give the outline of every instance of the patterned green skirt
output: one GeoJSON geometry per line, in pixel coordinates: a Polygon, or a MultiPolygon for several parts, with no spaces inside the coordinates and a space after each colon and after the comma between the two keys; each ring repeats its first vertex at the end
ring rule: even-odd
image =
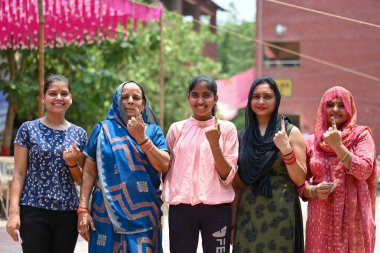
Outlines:
{"type": "Polygon", "coordinates": [[[243,192],[239,203],[233,249],[233,253],[247,253],[252,252],[259,253],[263,252],[300,253],[304,253],[303,229],[302,216],[300,202],[297,193],[291,180],[287,176],[281,175],[271,176],[272,193],[274,197],[270,198],[262,196],[255,196],[252,192],[252,188],[248,185],[243,192]]]}

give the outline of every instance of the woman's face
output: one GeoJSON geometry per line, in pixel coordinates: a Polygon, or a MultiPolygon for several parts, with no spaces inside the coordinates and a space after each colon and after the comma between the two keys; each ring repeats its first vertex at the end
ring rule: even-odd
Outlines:
{"type": "Polygon", "coordinates": [[[326,103],[326,114],[327,120],[326,118],[329,128],[332,124],[331,123],[331,117],[334,117],[337,127],[338,128],[339,128],[347,121],[349,116],[347,111],[346,110],[343,102],[341,98],[334,98],[326,103]]]}
{"type": "Polygon", "coordinates": [[[252,100],[251,101],[251,108],[253,111],[257,116],[258,117],[262,117],[271,116],[275,108],[276,104],[276,99],[275,94],[273,90],[268,83],[264,83],[256,86],[253,92],[252,100]]]}
{"type": "Polygon", "coordinates": [[[212,111],[213,107],[217,101],[219,96],[215,96],[213,92],[208,87],[206,82],[200,82],[189,92],[188,96],[188,100],[193,112],[193,117],[198,120],[202,121],[207,120],[212,118],[212,111]]]}
{"type": "Polygon", "coordinates": [[[137,84],[133,83],[128,83],[123,86],[121,97],[122,95],[122,101],[123,107],[128,117],[129,118],[138,116],[136,114],[136,108],[138,109],[140,113],[143,111],[145,105],[145,101],[143,99],[142,92],[140,88],[137,84]]]}
{"type": "Polygon", "coordinates": [[[58,81],[51,83],[45,93],[43,98],[46,108],[47,111],[50,112],[63,113],[68,109],[72,102],[72,96],[71,94],[67,83],[59,81],[58,81]]]}

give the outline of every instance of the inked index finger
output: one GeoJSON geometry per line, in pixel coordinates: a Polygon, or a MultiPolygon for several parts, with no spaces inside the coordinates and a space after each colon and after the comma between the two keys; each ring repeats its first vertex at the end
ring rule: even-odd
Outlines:
{"type": "Polygon", "coordinates": [[[137,117],[138,122],[140,123],[144,123],[144,118],[143,120],[142,114],[138,114],[137,117]]]}
{"type": "Polygon", "coordinates": [[[285,131],[284,132],[286,131],[285,126],[285,122],[284,117],[282,114],[281,123],[281,131],[285,131]]]}
{"type": "Polygon", "coordinates": [[[77,145],[75,140],[73,138],[72,141],[72,146],[75,148],[77,148],[77,145]]]}
{"type": "Polygon", "coordinates": [[[140,111],[136,106],[135,108],[135,117],[138,123],[144,123],[144,121],[142,115],[140,111]]]}
{"type": "Polygon", "coordinates": [[[218,121],[218,119],[215,115],[214,127],[218,129],[219,133],[220,131],[220,125],[218,121]]]}
{"type": "Polygon", "coordinates": [[[332,115],[331,120],[331,124],[333,128],[333,129],[337,129],[335,119],[332,115]]]}
{"type": "Polygon", "coordinates": [[[219,123],[218,124],[218,119],[215,115],[214,124],[216,127],[219,123]]]}
{"type": "Polygon", "coordinates": [[[136,119],[140,114],[140,112],[138,108],[136,106],[135,109],[135,113],[136,119]]]}

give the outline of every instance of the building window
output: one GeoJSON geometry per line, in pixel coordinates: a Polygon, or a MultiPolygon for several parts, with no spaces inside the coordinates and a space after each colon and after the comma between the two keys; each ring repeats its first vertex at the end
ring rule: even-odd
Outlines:
{"type": "Polygon", "coordinates": [[[263,65],[265,68],[288,67],[300,67],[300,58],[298,54],[298,55],[279,49],[282,48],[293,51],[293,52],[298,53],[300,52],[300,47],[299,42],[291,42],[265,41],[277,47],[275,48],[267,45],[263,45],[264,48],[263,65]]]}

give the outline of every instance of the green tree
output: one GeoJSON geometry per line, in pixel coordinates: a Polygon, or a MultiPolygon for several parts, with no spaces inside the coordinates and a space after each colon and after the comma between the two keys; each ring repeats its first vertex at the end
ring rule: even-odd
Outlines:
{"type": "MultiPolygon", "coordinates": [[[[128,39],[124,40],[122,32],[114,41],[105,41],[101,43],[81,46],[67,46],[60,48],[45,48],[45,74],[54,73],[59,73],[67,76],[72,85],[73,103],[67,114],[68,119],[90,131],[93,125],[100,120],[105,119],[113,94],[120,83],[127,80],[134,80],[142,84],[145,89],[154,110],[159,117],[159,95],[160,91],[159,82],[159,51],[160,45],[159,26],[155,23],[148,23],[144,28],[140,26],[137,31],[128,33],[128,39]]],[[[214,39],[212,34],[206,29],[201,29],[200,33],[194,32],[192,23],[184,22],[181,17],[173,13],[165,12],[164,20],[165,98],[165,127],[166,131],[170,124],[190,115],[190,111],[186,100],[186,90],[188,82],[196,75],[204,73],[217,77],[221,66],[213,60],[203,57],[201,53],[205,40],[214,39]]],[[[6,76],[10,78],[0,80],[0,89],[8,93],[11,107],[21,120],[29,120],[37,117],[38,97],[38,52],[27,50],[9,50],[0,52],[1,59],[9,59],[0,63],[0,71],[2,76],[6,76]]],[[[9,146],[12,133],[8,134],[9,146]]]]}
{"type": "MultiPolygon", "coordinates": [[[[255,23],[251,22],[243,22],[239,23],[232,17],[232,21],[224,24],[218,31],[217,39],[218,51],[218,60],[222,67],[223,78],[226,78],[244,71],[254,66],[255,60],[255,44],[253,40],[255,32],[255,23]]],[[[241,109],[236,117],[232,120],[236,126],[238,130],[244,127],[245,121],[245,109],[241,109]]]]}
{"type": "Polygon", "coordinates": [[[241,23],[227,23],[220,27],[218,31],[217,39],[218,53],[218,60],[222,66],[222,71],[225,76],[230,76],[244,71],[254,66],[255,56],[254,49],[255,51],[255,44],[253,40],[255,32],[255,23],[251,22],[243,22],[241,23]]]}

